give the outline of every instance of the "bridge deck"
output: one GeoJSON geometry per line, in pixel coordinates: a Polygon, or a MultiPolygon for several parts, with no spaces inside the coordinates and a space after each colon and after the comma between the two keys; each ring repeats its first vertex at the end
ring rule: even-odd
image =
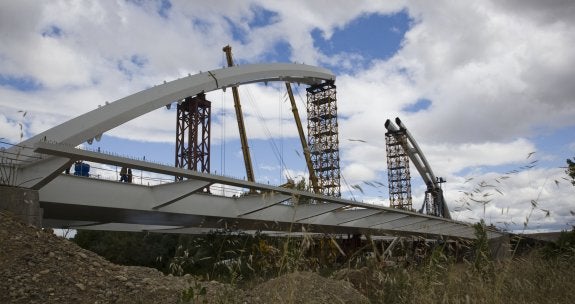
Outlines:
{"type": "MultiPolygon", "coordinates": [[[[199,228],[207,229],[232,228],[247,230],[282,231],[329,233],[367,233],[373,235],[414,235],[431,238],[474,238],[474,229],[470,224],[391,208],[320,195],[308,192],[256,183],[222,176],[197,172],[179,168],[74,148],[66,145],[39,141],[36,145],[36,152],[51,155],[47,160],[54,158],[91,161],[97,163],[129,167],[149,172],[186,177],[184,181],[151,186],[132,184],[61,174],[39,190],[41,205],[44,209],[44,223],[48,226],[57,227],[141,231],[155,231],[193,233],[199,228]],[[202,192],[204,188],[213,184],[217,184],[257,190],[258,194],[232,197],[215,195],[202,192]]],[[[500,232],[488,231],[488,238],[494,238],[504,235],[500,232]]]]}

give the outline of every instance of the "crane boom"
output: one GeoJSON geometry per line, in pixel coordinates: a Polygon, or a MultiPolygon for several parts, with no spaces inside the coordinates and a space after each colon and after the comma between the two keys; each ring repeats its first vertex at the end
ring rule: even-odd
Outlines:
{"type": "MultiPolygon", "coordinates": [[[[246,171],[246,176],[248,181],[254,182],[255,178],[249,149],[243,116],[239,95],[238,91],[237,86],[232,86],[232,92],[234,101],[234,105],[240,136],[240,138],[243,155],[246,171]]],[[[234,65],[231,50],[231,46],[228,45],[223,48],[223,50],[226,54],[226,56],[228,67],[232,67],[234,65]]]]}
{"type": "Polygon", "coordinates": [[[430,166],[416,141],[400,119],[398,117],[395,119],[396,125],[389,119],[385,122],[385,126],[388,131],[392,133],[402,131],[408,140],[401,142],[403,149],[409,157],[419,173],[427,187],[426,195],[423,206],[420,210],[422,213],[424,208],[427,208],[428,212],[434,215],[447,218],[451,218],[450,213],[444,199],[441,187],[441,183],[446,182],[441,178],[436,178],[430,166]]]}
{"type": "Polygon", "coordinates": [[[310,179],[314,193],[319,194],[320,190],[317,177],[313,168],[310,151],[306,141],[302,125],[297,108],[294,96],[289,82],[285,83],[290,102],[291,102],[292,110],[298,131],[306,163],[309,173],[310,179]]]}

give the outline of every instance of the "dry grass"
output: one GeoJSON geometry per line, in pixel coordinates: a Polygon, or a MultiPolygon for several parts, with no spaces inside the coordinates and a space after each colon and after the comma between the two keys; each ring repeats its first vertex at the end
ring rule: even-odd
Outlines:
{"type": "Polygon", "coordinates": [[[430,262],[422,267],[411,269],[375,270],[372,275],[379,279],[369,288],[376,291],[369,295],[373,303],[573,303],[572,289],[575,285],[575,257],[566,257],[547,259],[536,251],[525,257],[492,264],[494,271],[488,276],[483,275],[470,263],[456,264],[446,261],[434,264],[430,262]]]}

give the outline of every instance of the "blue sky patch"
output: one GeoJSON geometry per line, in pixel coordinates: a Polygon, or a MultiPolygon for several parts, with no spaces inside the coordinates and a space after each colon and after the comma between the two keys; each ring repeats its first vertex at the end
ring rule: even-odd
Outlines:
{"type": "Polygon", "coordinates": [[[135,54],[131,56],[130,55],[129,59],[119,60],[117,62],[117,69],[124,74],[127,78],[127,79],[131,80],[135,70],[139,68],[143,68],[148,62],[147,58],[144,57],[140,55],[135,54]]]}
{"type": "Polygon", "coordinates": [[[247,44],[247,34],[245,30],[235,24],[232,20],[227,17],[224,17],[224,19],[228,24],[230,28],[231,33],[234,40],[234,41],[238,41],[242,44],[247,44]]]}
{"type": "Polygon", "coordinates": [[[427,110],[431,105],[432,104],[431,100],[424,98],[420,98],[414,103],[408,105],[402,108],[402,111],[411,113],[415,113],[421,111],[427,110]]]}
{"type": "MultiPolygon", "coordinates": [[[[253,6],[250,8],[254,14],[253,18],[247,21],[248,30],[252,30],[260,27],[264,27],[275,23],[279,21],[278,13],[268,10],[260,6],[253,6]]],[[[234,40],[242,43],[240,44],[247,44],[248,42],[247,37],[248,39],[249,34],[244,28],[240,26],[232,20],[227,17],[224,17],[224,20],[229,24],[231,33],[234,40]]],[[[246,22],[243,20],[239,22],[246,22]]]]}
{"type": "MultiPolygon", "coordinates": [[[[168,0],[156,0],[156,13],[163,18],[167,19],[169,16],[168,17],[169,12],[172,7],[172,3],[168,0]]],[[[150,4],[152,3],[145,0],[124,0],[127,2],[142,8],[148,9],[152,8],[153,10],[153,6],[146,5],[146,4],[150,4]]]]}
{"type": "Polygon", "coordinates": [[[131,3],[137,6],[143,6],[144,2],[144,0],[125,0],[126,2],[131,3]]]}
{"type": "Polygon", "coordinates": [[[251,9],[254,14],[254,18],[248,22],[249,29],[266,26],[275,23],[279,21],[279,17],[278,13],[268,10],[260,6],[252,6],[251,9]]]}
{"type": "Polygon", "coordinates": [[[148,61],[145,57],[135,54],[131,56],[130,61],[135,65],[140,68],[142,68],[148,61]]]}
{"type": "Polygon", "coordinates": [[[0,74],[0,86],[5,86],[10,87],[19,91],[27,92],[40,90],[42,87],[41,83],[35,79],[31,77],[19,77],[7,75],[0,74]]]}
{"type": "Polygon", "coordinates": [[[171,9],[172,5],[170,1],[168,0],[160,0],[158,4],[158,8],[157,11],[160,16],[164,18],[168,18],[169,10],[171,9]]]}
{"type": "MultiPolygon", "coordinates": [[[[170,159],[172,161],[166,163],[173,163],[175,152],[175,145],[157,142],[146,142],[122,139],[104,134],[100,142],[95,141],[88,147],[92,149],[97,149],[101,147],[103,151],[117,153],[121,155],[127,155],[141,159],[145,158],[146,160],[158,162],[163,162],[170,159]]],[[[175,130],[174,132],[174,139],[175,137],[175,130]]]]}
{"type": "Polygon", "coordinates": [[[571,149],[570,144],[575,143],[575,138],[573,134],[575,134],[575,126],[570,126],[553,130],[553,129],[546,130],[542,129],[536,131],[537,136],[532,138],[531,139],[537,147],[538,153],[534,155],[537,158],[542,158],[541,160],[546,166],[555,167],[562,167],[566,166],[566,159],[574,157],[575,153],[571,149]],[[551,156],[556,156],[553,158],[548,158],[551,156]],[[543,156],[548,156],[545,158],[541,157],[543,156]]]}
{"type": "Polygon", "coordinates": [[[401,47],[401,43],[407,30],[410,28],[410,18],[407,11],[402,11],[389,15],[372,14],[366,15],[354,20],[342,29],[336,29],[329,40],[325,40],[322,35],[322,31],[318,30],[312,31],[312,36],[314,40],[314,45],[325,54],[330,56],[342,53],[350,53],[361,54],[366,61],[370,61],[376,59],[387,59],[393,56],[401,47]]]}
{"type": "Polygon", "coordinates": [[[53,25],[52,25],[42,32],[42,36],[45,37],[51,37],[55,38],[63,36],[62,35],[62,30],[60,27],[53,25]]]}
{"type": "Polygon", "coordinates": [[[125,75],[127,79],[131,80],[132,78],[132,72],[129,68],[125,66],[124,61],[120,60],[118,60],[117,65],[117,69],[125,75]]]}
{"type": "Polygon", "coordinates": [[[212,25],[209,21],[203,19],[195,18],[193,19],[192,20],[192,26],[193,28],[203,32],[207,32],[212,25]]]}
{"type": "Polygon", "coordinates": [[[274,44],[274,48],[265,55],[264,56],[263,61],[266,62],[288,62],[290,61],[290,57],[292,53],[292,48],[290,44],[286,41],[285,40],[281,40],[274,44]]]}

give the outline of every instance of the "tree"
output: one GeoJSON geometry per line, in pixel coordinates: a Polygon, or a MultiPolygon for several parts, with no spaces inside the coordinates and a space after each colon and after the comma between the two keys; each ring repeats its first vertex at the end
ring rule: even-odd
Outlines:
{"type": "Polygon", "coordinates": [[[575,156],[573,159],[574,161],[573,161],[569,159],[566,160],[568,165],[566,172],[571,178],[572,179],[572,183],[575,187],[575,156]]]}

